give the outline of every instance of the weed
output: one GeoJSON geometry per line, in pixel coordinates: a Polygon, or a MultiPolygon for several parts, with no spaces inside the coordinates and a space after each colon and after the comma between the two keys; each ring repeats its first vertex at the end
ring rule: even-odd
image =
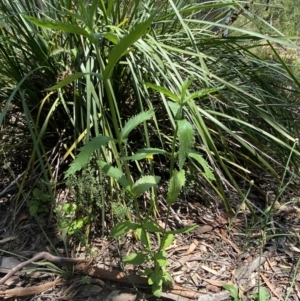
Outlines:
{"type": "Polygon", "coordinates": [[[204,158],[198,153],[192,150],[194,142],[194,133],[193,126],[185,118],[183,112],[184,107],[189,103],[193,102],[193,98],[201,96],[211,92],[211,90],[200,91],[194,96],[189,96],[188,89],[192,82],[192,79],[187,79],[182,85],[181,89],[178,93],[180,97],[170,92],[157,86],[151,85],[153,89],[161,90],[173,100],[169,105],[176,121],[176,125],[174,132],[171,153],[161,149],[146,148],[138,151],[133,156],[123,156],[126,152],[126,142],[130,133],[134,128],[150,119],[154,114],[153,110],[143,112],[130,119],[124,126],[118,135],[118,140],[111,137],[98,137],[86,144],[70,167],[66,174],[66,178],[72,175],[83,167],[91,153],[91,150],[95,150],[101,146],[105,146],[108,141],[114,140],[119,144],[120,150],[123,155],[121,159],[124,163],[125,175],[122,168],[115,167],[101,160],[97,160],[97,164],[105,174],[117,182],[121,186],[122,190],[132,198],[135,211],[137,218],[137,222],[133,222],[131,219],[119,222],[111,231],[111,235],[116,238],[120,237],[128,232],[134,232],[136,237],[141,241],[143,247],[141,251],[127,255],[123,260],[124,263],[128,263],[134,265],[141,265],[147,263],[152,264],[150,268],[146,268],[142,273],[148,277],[148,282],[152,287],[153,292],[155,296],[161,296],[163,285],[170,286],[172,283],[172,279],[166,268],[169,264],[167,257],[166,248],[172,244],[175,234],[186,233],[196,228],[196,226],[190,226],[182,229],[174,230],[167,230],[168,221],[170,214],[171,205],[175,203],[182,189],[186,185],[186,180],[184,167],[186,159],[192,159],[197,161],[203,168],[205,176],[211,181],[215,180],[213,174],[204,158]],[[170,176],[166,198],[167,206],[167,214],[164,222],[165,226],[161,226],[150,217],[157,205],[157,200],[152,200],[146,213],[141,212],[138,198],[143,195],[149,190],[157,187],[160,181],[160,177],[155,175],[143,175],[134,182],[132,174],[127,161],[137,161],[147,159],[150,163],[157,154],[163,154],[169,159],[170,165],[170,176]],[[158,247],[151,245],[150,236],[153,232],[157,239],[158,247]]]}

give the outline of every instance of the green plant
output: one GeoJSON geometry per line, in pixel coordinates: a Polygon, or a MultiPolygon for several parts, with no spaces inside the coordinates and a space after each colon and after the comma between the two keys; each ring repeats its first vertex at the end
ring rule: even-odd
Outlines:
{"type": "MultiPolygon", "coordinates": [[[[230,183],[243,197],[237,179],[250,182],[252,170],[262,169],[278,177],[278,168],[284,163],[299,129],[295,121],[298,112],[288,109],[297,103],[298,79],[273,45],[282,45],[298,51],[298,46],[293,43],[276,28],[248,9],[243,1],[220,3],[190,3],[182,1],[160,1],[116,0],[107,2],[98,0],[90,1],[88,5],[80,0],[75,7],[70,0],[49,0],[42,3],[42,10],[38,10],[31,2],[3,0],[0,4],[0,9],[3,27],[0,32],[0,63],[2,91],[0,95],[3,105],[0,117],[0,125],[11,131],[20,131],[15,142],[14,135],[5,136],[5,154],[12,149],[22,151],[26,148],[28,156],[24,162],[25,175],[20,187],[20,196],[26,179],[30,177],[34,166],[42,170],[45,181],[49,181],[49,196],[55,180],[54,166],[60,166],[60,161],[73,159],[79,146],[83,145],[92,138],[101,136],[114,137],[122,126],[123,120],[148,109],[154,109],[153,124],[145,123],[127,143],[133,154],[138,148],[147,147],[170,148],[171,135],[175,128],[175,121],[167,101],[165,90],[177,95],[178,90],[188,76],[194,77],[189,93],[194,94],[204,89],[223,88],[197,99],[183,110],[195,130],[196,149],[209,163],[216,178],[215,182],[204,179],[224,202],[229,212],[231,208],[224,191],[224,184],[230,183]],[[194,18],[203,11],[224,8],[238,15],[238,19],[253,24],[252,29],[233,27],[238,23],[216,24],[221,28],[229,30],[228,38],[222,38],[210,30],[217,25],[211,21],[194,18]],[[251,51],[254,48],[263,48],[262,42],[268,45],[277,62],[265,61],[251,51]],[[274,77],[283,79],[278,83],[274,87],[274,77]],[[13,122],[11,116],[17,116],[18,126],[13,122]],[[155,89],[156,85],[163,90],[155,89]]],[[[111,139],[108,143],[111,152],[97,151],[96,156],[104,155],[105,162],[121,167],[119,148],[111,139]]],[[[295,149],[290,165],[296,166],[299,162],[299,151],[295,149]]],[[[201,177],[204,173],[201,164],[194,162],[194,168],[201,177]]],[[[134,162],[138,172],[142,168],[140,162],[134,162]]],[[[110,187],[111,199],[115,187],[110,187]]],[[[102,207],[106,200],[101,196],[102,207]]]]}
{"type": "MultiPolygon", "coordinates": [[[[235,285],[231,284],[226,284],[222,287],[230,292],[230,295],[233,301],[242,301],[242,300],[239,295],[239,290],[235,285]]],[[[270,295],[263,287],[259,286],[258,291],[258,293],[254,293],[252,296],[254,301],[268,301],[270,297],[270,295]]]]}
{"type": "MultiPolygon", "coordinates": [[[[131,156],[124,156],[120,159],[124,164],[125,175],[121,169],[114,167],[101,160],[97,160],[97,164],[106,175],[114,179],[134,200],[134,208],[137,215],[137,221],[122,221],[113,228],[111,234],[114,237],[118,237],[130,231],[134,231],[144,247],[139,253],[134,253],[130,254],[123,259],[124,262],[139,265],[150,262],[154,265],[150,268],[145,269],[144,273],[148,278],[149,285],[152,285],[153,293],[157,296],[161,295],[163,285],[170,285],[172,281],[170,276],[166,269],[168,263],[165,249],[173,242],[174,234],[181,233],[185,233],[195,228],[194,226],[176,230],[167,230],[167,226],[170,213],[171,205],[176,202],[181,190],[185,185],[185,173],[184,166],[185,162],[188,158],[196,160],[200,163],[203,168],[205,176],[211,180],[215,180],[214,176],[206,162],[200,154],[192,150],[194,142],[194,132],[193,127],[184,117],[183,110],[187,105],[193,103],[195,98],[204,96],[208,93],[218,90],[218,89],[199,91],[198,93],[190,95],[187,90],[192,83],[191,78],[183,83],[179,96],[157,86],[150,85],[155,89],[162,90],[172,101],[168,102],[176,123],[172,144],[171,153],[161,149],[145,148],[140,150],[131,156]],[[158,154],[162,154],[170,158],[170,175],[166,200],[168,209],[165,221],[165,228],[160,227],[155,220],[152,220],[151,215],[156,207],[157,201],[152,202],[145,215],[140,209],[138,198],[146,192],[159,184],[160,177],[153,175],[143,175],[135,181],[133,175],[130,170],[127,160],[135,161],[153,157],[158,154]],[[155,233],[159,246],[155,249],[150,242],[150,233],[155,233]]],[[[68,177],[83,167],[89,158],[91,152],[104,145],[109,141],[114,139],[111,137],[98,137],[86,144],[71,165],[65,176],[68,177]]],[[[130,134],[138,125],[143,123],[150,119],[154,113],[152,109],[139,114],[129,120],[123,127],[117,135],[116,141],[120,148],[120,152],[123,154],[127,153],[126,143],[130,134]]]]}
{"type": "Polygon", "coordinates": [[[41,189],[37,187],[33,189],[32,193],[32,197],[28,203],[29,211],[31,216],[32,215],[33,216],[40,213],[46,213],[50,211],[51,203],[51,198],[49,194],[44,192],[46,188],[42,189],[41,189]]]}
{"type": "Polygon", "coordinates": [[[103,185],[98,177],[96,168],[89,162],[81,172],[73,175],[70,175],[66,181],[66,187],[70,192],[71,200],[59,206],[56,211],[57,215],[59,218],[59,228],[65,230],[68,235],[79,238],[82,243],[87,244],[89,237],[91,225],[97,220],[102,209],[101,197],[101,193],[103,189],[103,185]]]}

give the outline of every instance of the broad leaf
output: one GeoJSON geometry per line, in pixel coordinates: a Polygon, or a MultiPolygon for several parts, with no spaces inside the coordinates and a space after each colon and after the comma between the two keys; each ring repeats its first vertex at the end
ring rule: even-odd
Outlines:
{"type": "Polygon", "coordinates": [[[170,180],[168,188],[167,200],[166,200],[168,204],[172,204],[175,203],[182,188],[185,184],[185,171],[183,170],[179,171],[179,172],[175,169],[174,168],[173,174],[170,180]]]}
{"type": "Polygon", "coordinates": [[[162,233],[164,229],[161,228],[157,223],[149,221],[145,221],[143,224],[143,228],[150,232],[155,232],[162,233]]]}
{"type": "Polygon", "coordinates": [[[153,116],[154,112],[154,111],[152,108],[151,110],[145,111],[129,119],[121,131],[120,139],[123,141],[127,139],[131,131],[135,128],[140,124],[149,119],[153,116]]]}
{"type": "Polygon", "coordinates": [[[132,192],[136,197],[141,195],[142,194],[158,184],[160,180],[160,177],[158,176],[144,176],[135,182],[132,187],[132,192]]]}
{"type": "Polygon", "coordinates": [[[139,265],[145,263],[148,259],[148,255],[147,255],[140,253],[130,253],[130,254],[124,257],[123,260],[124,263],[127,263],[135,265],[139,265]]]}
{"type": "Polygon", "coordinates": [[[128,51],[128,48],[132,46],[135,42],[143,36],[148,29],[152,22],[153,18],[153,16],[152,15],[149,19],[134,26],[132,30],[124,37],[123,37],[117,45],[115,45],[108,59],[108,63],[104,71],[104,78],[109,79],[111,75],[113,69],[117,63],[120,58],[128,51]]]}
{"type": "Polygon", "coordinates": [[[119,236],[123,235],[129,231],[139,229],[137,228],[141,226],[139,224],[129,221],[123,221],[125,222],[121,222],[112,228],[111,232],[111,236],[115,238],[119,237],[119,236]]]}
{"type": "Polygon", "coordinates": [[[97,160],[97,163],[98,165],[106,175],[113,178],[119,182],[119,184],[129,192],[131,192],[130,182],[129,181],[126,177],[121,170],[110,165],[103,161],[99,160],[97,160]]]}
{"type": "Polygon", "coordinates": [[[213,180],[215,180],[215,177],[207,162],[203,157],[203,156],[195,151],[190,151],[188,155],[189,157],[194,159],[201,165],[204,170],[205,173],[208,179],[213,180]]]}
{"type": "Polygon", "coordinates": [[[80,148],[80,152],[75,159],[71,164],[65,175],[65,178],[73,174],[77,171],[81,170],[89,161],[93,152],[96,150],[100,149],[100,147],[105,145],[110,141],[114,139],[106,136],[100,136],[94,138],[88,142],[82,147],[80,148]]]}
{"type": "Polygon", "coordinates": [[[183,120],[179,120],[177,121],[178,125],[178,129],[179,147],[179,169],[182,169],[185,161],[191,148],[193,144],[194,138],[194,133],[192,125],[186,120],[185,119],[183,120]]]}
{"type": "Polygon", "coordinates": [[[32,23],[42,28],[51,29],[59,31],[62,31],[74,34],[81,35],[86,37],[93,43],[97,43],[97,39],[95,39],[93,35],[89,34],[86,30],[74,24],[69,24],[65,22],[51,21],[47,19],[38,19],[30,16],[24,15],[23,16],[23,17],[32,23]]]}

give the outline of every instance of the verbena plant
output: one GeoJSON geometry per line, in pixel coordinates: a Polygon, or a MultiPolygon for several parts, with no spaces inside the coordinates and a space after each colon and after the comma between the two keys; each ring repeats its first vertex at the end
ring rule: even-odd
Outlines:
{"type": "MultiPolygon", "coordinates": [[[[194,133],[192,124],[187,121],[183,114],[183,110],[187,103],[193,102],[195,97],[203,96],[212,90],[202,91],[192,96],[187,93],[191,81],[185,81],[181,89],[181,98],[173,94],[173,102],[168,103],[176,124],[170,153],[163,149],[153,148],[144,148],[139,150],[131,156],[121,157],[120,160],[124,162],[125,169],[125,175],[121,168],[117,168],[102,160],[97,160],[98,165],[105,174],[117,181],[120,185],[134,200],[134,207],[136,214],[137,222],[127,220],[119,223],[112,229],[111,233],[113,237],[118,237],[130,231],[135,231],[138,238],[142,243],[143,247],[139,253],[131,253],[123,259],[124,262],[139,265],[150,262],[153,266],[144,270],[144,274],[148,276],[148,281],[151,286],[156,297],[161,295],[163,285],[172,285],[172,279],[166,269],[168,263],[166,250],[173,242],[174,234],[183,233],[188,232],[196,227],[192,226],[177,230],[169,230],[167,229],[171,206],[177,199],[181,190],[184,186],[186,181],[184,168],[185,162],[188,157],[195,159],[203,168],[207,177],[211,180],[216,180],[207,163],[200,154],[192,150],[194,142],[194,133]],[[160,226],[157,222],[151,219],[157,200],[150,204],[150,205],[145,215],[140,209],[139,197],[151,189],[159,184],[160,177],[155,175],[143,175],[135,181],[127,161],[152,160],[154,156],[160,154],[168,157],[170,162],[170,176],[166,198],[167,205],[167,212],[164,223],[165,227],[160,226]],[[151,246],[150,232],[155,233],[158,241],[158,246],[151,246]],[[177,162],[178,168],[174,167],[177,162]]],[[[137,126],[153,117],[155,111],[149,110],[143,112],[132,118],[128,121],[117,135],[119,138],[114,140],[113,137],[101,136],[94,138],[85,144],[78,156],[71,165],[65,176],[68,177],[83,167],[90,156],[91,151],[94,151],[105,145],[113,139],[121,148],[121,153],[127,153],[127,149],[126,145],[130,134],[137,126]]]]}

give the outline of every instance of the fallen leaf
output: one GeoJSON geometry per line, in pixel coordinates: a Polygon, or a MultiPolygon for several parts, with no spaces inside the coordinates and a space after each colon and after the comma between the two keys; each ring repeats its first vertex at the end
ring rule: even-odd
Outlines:
{"type": "Polygon", "coordinates": [[[183,255],[187,255],[191,253],[195,250],[198,245],[198,241],[196,240],[195,240],[190,244],[189,248],[186,253],[181,254],[183,255]]]}

